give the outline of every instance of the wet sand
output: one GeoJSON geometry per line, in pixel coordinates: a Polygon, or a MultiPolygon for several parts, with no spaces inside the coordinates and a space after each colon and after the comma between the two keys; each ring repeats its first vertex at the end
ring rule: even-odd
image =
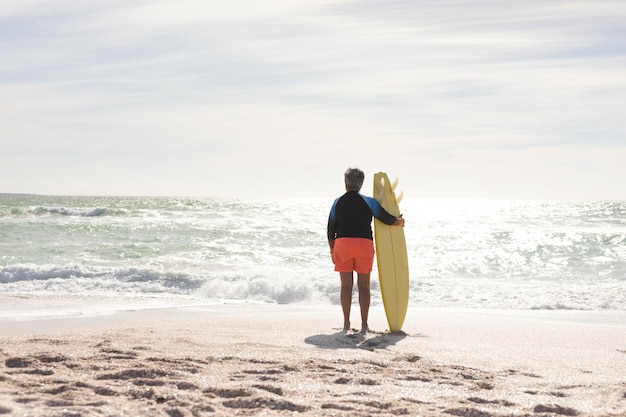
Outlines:
{"type": "MultiPolygon", "coordinates": [[[[341,315],[339,306],[259,305],[223,305],[206,307],[130,311],[94,317],[18,321],[0,317],[0,415],[23,416],[172,416],[283,415],[325,416],[415,415],[426,416],[626,416],[626,316],[625,312],[510,311],[410,309],[402,334],[387,334],[382,307],[372,308],[370,323],[375,332],[364,334],[340,331],[341,315]]],[[[359,313],[354,306],[353,321],[359,313]]]]}

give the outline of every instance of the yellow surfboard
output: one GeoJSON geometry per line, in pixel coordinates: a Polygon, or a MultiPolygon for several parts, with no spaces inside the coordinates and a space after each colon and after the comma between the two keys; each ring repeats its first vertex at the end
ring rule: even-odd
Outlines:
{"type": "MultiPolygon", "coordinates": [[[[409,288],[409,276],[407,251],[403,227],[386,225],[375,218],[374,222],[376,253],[379,278],[382,297],[390,332],[400,332],[408,309],[409,288]]],[[[398,205],[403,195],[396,197],[395,192],[397,181],[391,184],[386,173],[380,172],[374,175],[374,197],[386,211],[397,217],[401,214],[398,205]]]]}

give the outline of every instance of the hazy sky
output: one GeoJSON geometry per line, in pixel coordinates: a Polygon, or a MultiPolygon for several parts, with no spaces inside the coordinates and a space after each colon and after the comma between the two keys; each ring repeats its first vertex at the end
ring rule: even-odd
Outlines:
{"type": "Polygon", "coordinates": [[[398,178],[407,197],[460,197],[587,199],[626,199],[626,1],[478,0],[284,0],[280,1],[142,0],[1,0],[0,11],[0,192],[45,194],[335,197],[343,191],[343,171],[353,165],[366,171],[365,193],[371,193],[371,178],[377,170],[398,178]]]}

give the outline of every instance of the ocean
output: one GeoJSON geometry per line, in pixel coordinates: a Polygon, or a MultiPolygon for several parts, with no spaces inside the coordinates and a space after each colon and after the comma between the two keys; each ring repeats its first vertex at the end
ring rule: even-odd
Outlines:
{"type": "MultiPolygon", "coordinates": [[[[254,199],[114,197],[76,197],[0,194],[0,295],[11,302],[0,308],[0,315],[17,318],[34,313],[27,306],[48,301],[57,315],[74,315],[128,308],[151,308],[222,303],[339,304],[339,277],[333,270],[326,239],[326,222],[332,199],[254,199]]],[[[406,220],[405,230],[410,270],[410,306],[529,310],[626,310],[626,201],[567,202],[563,201],[455,200],[405,199],[400,206],[406,220]]],[[[376,266],[372,274],[372,305],[381,304],[376,266]]],[[[51,315],[51,309],[39,310],[43,314],[51,315]]]]}

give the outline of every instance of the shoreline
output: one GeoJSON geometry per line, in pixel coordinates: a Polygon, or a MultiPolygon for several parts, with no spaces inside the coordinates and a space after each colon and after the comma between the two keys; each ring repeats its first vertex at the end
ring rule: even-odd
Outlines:
{"type": "MultiPolygon", "coordinates": [[[[410,308],[401,334],[388,334],[382,306],[372,306],[369,322],[374,333],[342,332],[340,306],[225,304],[217,305],[129,311],[88,317],[18,321],[0,319],[0,413],[15,415],[161,415],[165,416],[270,415],[340,416],[365,415],[549,416],[564,415],[594,416],[623,415],[626,411],[626,312],[471,310],[423,308],[410,308]]],[[[352,306],[353,325],[358,315],[358,306],[352,306]]]]}
{"type": "MultiPolygon", "coordinates": [[[[214,300],[185,295],[145,295],[141,297],[131,296],[105,296],[93,294],[34,294],[17,292],[0,294],[0,323],[15,321],[23,322],[55,319],[59,320],[79,318],[86,318],[140,311],[202,309],[206,310],[236,307],[259,306],[263,308],[287,308],[340,309],[339,305],[328,303],[295,302],[282,304],[260,301],[214,300]]],[[[436,306],[426,305],[415,307],[415,302],[410,302],[407,315],[434,312],[449,314],[485,315],[537,318],[570,321],[591,322],[620,325],[626,322],[626,310],[602,309],[539,308],[526,309],[471,306],[465,307],[452,305],[448,306],[436,306]]],[[[370,308],[379,310],[385,321],[382,301],[373,301],[370,308]]],[[[358,309],[356,296],[353,301],[353,309],[358,309]]]]}

